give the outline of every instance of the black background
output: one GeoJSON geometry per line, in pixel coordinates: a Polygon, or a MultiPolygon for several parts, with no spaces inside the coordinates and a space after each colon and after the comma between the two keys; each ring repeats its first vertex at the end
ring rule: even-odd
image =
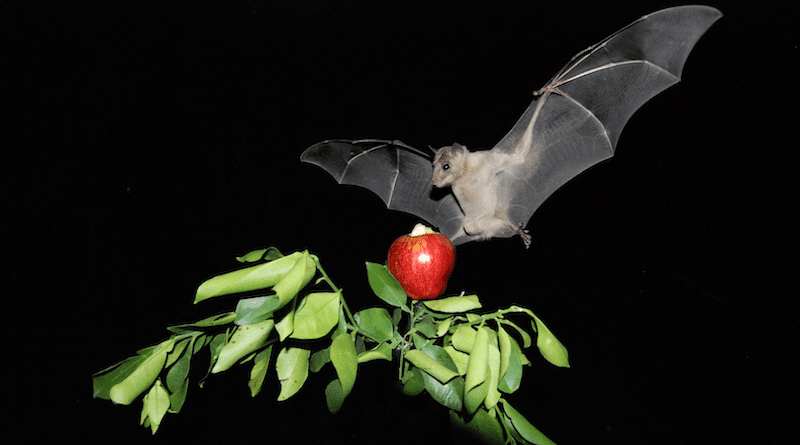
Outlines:
{"type": "MultiPolygon", "coordinates": [[[[576,53],[642,15],[672,5],[668,2],[437,2],[416,6],[396,3],[234,2],[146,2],[83,3],[3,2],[1,40],[6,48],[3,86],[3,297],[6,304],[3,368],[4,430],[35,440],[47,437],[94,443],[269,441],[288,443],[428,443],[452,440],[445,409],[424,395],[408,399],[394,390],[392,364],[374,363],[362,366],[354,391],[339,414],[328,414],[322,392],[332,374],[311,374],[305,389],[287,402],[275,402],[279,386],[271,381],[257,398],[248,397],[246,368],[215,376],[202,390],[192,385],[183,412],[167,417],[155,438],[138,425],[140,403],[122,408],[91,397],[90,374],[168,336],[163,327],[232,308],[233,300],[191,307],[196,284],[235,265],[232,257],[269,244],[287,251],[307,248],[318,255],[355,310],[377,304],[366,283],[364,261],[383,262],[390,242],[413,227],[416,218],[388,210],[368,191],[338,185],[321,170],[298,162],[303,149],[322,139],[370,137],[401,140],[417,148],[461,142],[473,148],[490,147],[504,135],[539,88],[576,53]]],[[[627,124],[614,159],[587,171],[548,200],[529,222],[534,246],[526,252],[517,238],[461,246],[448,292],[477,292],[488,309],[519,303],[536,310],[569,349],[572,368],[563,370],[536,360],[509,401],[558,444],[793,443],[796,392],[795,281],[790,263],[796,248],[796,118],[797,14],[753,2],[712,2],[726,15],[701,39],[686,63],[682,82],[645,105],[627,124]]]]}

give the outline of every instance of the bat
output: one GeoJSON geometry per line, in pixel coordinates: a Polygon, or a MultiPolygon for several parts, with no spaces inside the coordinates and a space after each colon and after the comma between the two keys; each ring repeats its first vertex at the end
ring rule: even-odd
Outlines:
{"type": "Polygon", "coordinates": [[[397,140],[326,140],[313,145],[302,152],[301,161],[319,166],[333,176],[338,183],[360,186],[375,192],[389,208],[414,215],[436,227],[456,245],[472,241],[520,236],[527,248],[531,242],[525,226],[539,206],[560,187],[588,168],[613,156],[621,132],[633,113],[654,96],[680,81],[684,63],[697,41],[722,14],[716,9],[705,6],[683,6],[666,9],[644,16],[598,43],[579,53],[541,89],[533,93],[533,100],[512,128],[492,149],[471,151],[458,143],[427,152],[413,148],[397,140]]]}

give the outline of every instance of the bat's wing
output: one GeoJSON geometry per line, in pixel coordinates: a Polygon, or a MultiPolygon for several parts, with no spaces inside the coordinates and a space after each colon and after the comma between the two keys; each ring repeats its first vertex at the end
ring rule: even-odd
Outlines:
{"type": "Polygon", "coordinates": [[[535,98],[512,129],[492,150],[507,153],[520,153],[524,161],[499,174],[501,201],[506,204],[511,222],[525,225],[543,201],[569,180],[593,165],[612,156],[621,131],[632,114],[649,99],[679,81],[684,64],[695,43],[721,15],[717,9],[704,6],[686,6],[662,10],[641,18],[597,44],[576,55],[547,85],[535,94],[535,98]]]}
{"type": "Polygon", "coordinates": [[[419,217],[435,227],[452,240],[454,244],[460,244],[472,240],[462,231],[464,215],[452,193],[440,193],[432,195],[432,156],[398,141],[366,139],[353,141],[343,140],[329,140],[318,143],[305,150],[301,156],[301,161],[317,165],[332,175],[338,183],[356,185],[370,190],[379,196],[389,209],[405,212],[419,217]]]}

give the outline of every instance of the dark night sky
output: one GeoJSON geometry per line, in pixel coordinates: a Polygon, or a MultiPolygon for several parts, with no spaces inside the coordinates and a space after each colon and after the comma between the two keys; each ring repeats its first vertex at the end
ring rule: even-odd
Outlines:
{"type": "MultiPolygon", "coordinates": [[[[473,148],[492,146],[512,125],[538,89],[575,54],[642,15],[672,5],[671,2],[436,2],[420,7],[373,2],[340,7],[321,2],[229,2],[213,6],[184,1],[86,5],[3,3],[0,41],[7,47],[3,93],[3,279],[11,329],[5,337],[7,375],[1,388],[6,401],[5,427],[36,440],[54,434],[88,443],[139,443],[188,440],[204,443],[284,438],[289,443],[421,443],[448,439],[447,410],[424,396],[405,398],[392,387],[396,370],[389,364],[363,365],[354,392],[337,415],[327,413],[323,391],[331,376],[310,375],[308,387],[288,402],[276,403],[277,383],[250,399],[244,369],[211,378],[203,390],[192,386],[183,413],[168,416],[154,440],[138,423],[140,403],[121,408],[91,397],[90,374],[168,336],[163,327],[232,308],[232,300],[191,307],[195,285],[211,275],[234,267],[233,256],[270,244],[287,251],[307,248],[318,254],[354,309],[377,304],[366,283],[363,261],[383,262],[390,242],[413,227],[416,218],[386,210],[378,198],[364,190],[339,186],[321,170],[298,162],[303,149],[322,139],[370,137],[401,140],[417,148],[461,142],[473,148]]],[[[798,35],[779,23],[793,14],[748,2],[713,2],[725,14],[697,44],[684,69],[683,82],[650,101],[628,123],[613,160],[596,166],[557,192],[532,218],[533,247],[525,252],[517,239],[462,245],[448,291],[478,292],[487,309],[518,303],[534,309],[569,348],[573,368],[562,371],[539,361],[526,371],[521,390],[509,400],[558,444],[791,443],[798,430],[789,409],[796,401],[795,284],[787,259],[795,254],[797,137],[790,131],[798,97],[790,68],[798,61],[798,35]]]]}

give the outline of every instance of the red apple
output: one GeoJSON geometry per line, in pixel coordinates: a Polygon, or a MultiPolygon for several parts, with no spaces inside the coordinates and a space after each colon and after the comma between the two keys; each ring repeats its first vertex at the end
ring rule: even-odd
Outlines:
{"type": "Polygon", "coordinates": [[[447,237],[419,223],[409,235],[403,235],[393,242],[388,252],[388,269],[401,285],[409,297],[415,300],[435,299],[444,292],[455,262],[455,248],[447,237]]]}

